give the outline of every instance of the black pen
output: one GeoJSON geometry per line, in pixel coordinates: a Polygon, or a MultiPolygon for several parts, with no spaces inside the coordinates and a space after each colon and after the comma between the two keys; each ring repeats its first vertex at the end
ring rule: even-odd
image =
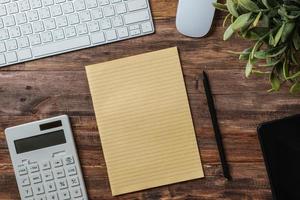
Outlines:
{"type": "Polygon", "coordinates": [[[231,178],[229,171],[229,169],[225,154],[222,140],[222,136],[220,130],[216,113],[214,102],[211,91],[211,89],[208,77],[205,71],[203,71],[203,82],[207,99],[207,101],[211,118],[215,135],[216,140],[219,152],[219,154],[222,165],[224,177],[230,180],[231,178]]]}

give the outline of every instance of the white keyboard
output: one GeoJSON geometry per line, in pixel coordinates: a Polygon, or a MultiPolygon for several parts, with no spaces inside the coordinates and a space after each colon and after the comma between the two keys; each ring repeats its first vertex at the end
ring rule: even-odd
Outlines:
{"type": "Polygon", "coordinates": [[[0,0],[0,67],[62,53],[94,46],[110,43],[153,33],[154,29],[150,8],[148,0],[0,0]]]}

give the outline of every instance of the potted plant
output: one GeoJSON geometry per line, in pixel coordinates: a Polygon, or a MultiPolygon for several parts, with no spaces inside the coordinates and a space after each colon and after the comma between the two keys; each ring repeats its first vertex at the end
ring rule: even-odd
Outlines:
{"type": "Polygon", "coordinates": [[[300,0],[226,0],[225,4],[219,3],[213,3],[216,8],[227,13],[223,23],[224,26],[228,26],[224,34],[224,40],[229,40],[233,35],[237,35],[247,40],[254,41],[251,46],[241,52],[237,52],[240,60],[246,60],[245,74],[247,78],[252,74],[269,74],[272,89],[269,91],[278,91],[281,85],[286,83],[290,85],[290,92],[294,94],[300,92],[300,61],[299,57],[300,53],[300,0]]]}

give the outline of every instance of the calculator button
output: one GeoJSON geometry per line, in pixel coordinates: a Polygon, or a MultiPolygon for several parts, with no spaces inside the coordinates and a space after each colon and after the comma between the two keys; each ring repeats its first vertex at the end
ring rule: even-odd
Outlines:
{"type": "Polygon", "coordinates": [[[73,156],[67,156],[65,157],[64,158],[64,163],[67,165],[74,164],[74,160],[73,156]]]}
{"type": "Polygon", "coordinates": [[[30,164],[28,167],[30,173],[38,172],[39,171],[39,167],[37,163],[33,163],[35,164],[30,164]]]}
{"type": "Polygon", "coordinates": [[[65,200],[70,199],[70,194],[68,190],[64,190],[60,192],[62,193],[59,194],[60,199],[65,200]]]}
{"type": "Polygon", "coordinates": [[[80,185],[79,184],[79,178],[77,177],[73,177],[69,179],[69,184],[73,187],[80,185]]]}
{"type": "Polygon", "coordinates": [[[31,187],[28,187],[24,188],[24,195],[25,197],[29,197],[33,196],[32,188],[31,187]]]}
{"type": "Polygon", "coordinates": [[[58,170],[57,168],[54,172],[55,178],[61,178],[65,177],[65,173],[64,169],[60,168],[58,170]]]}
{"type": "Polygon", "coordinates": [[[50,163],[49,161],[43,161],[41,164],[41,166],[42,170],[46,170],[51,168],[50,163]]]}
{"type": "Polygon", "coordinates": [[[19,174],[19,175],[23,176],[21,175],[25,175],[29,172],[27,172],[27,168],[24,166],[19,166],[18,170],[19,174]]]}
{"type": "Polygon", "coordinates": [[[33,188],[34,193],[38,195],[40,194],[44,194],[45,193],[44,188],[42,184],[37,184],[39,185],[34,185],[33,188]]]}
{"type": "Polygon", "coordinates": [[[50,182],[48,182],[44,185],[46,185],[46,191],[49,192],[55,191],[56,189],[55,183],[52,181],[50,182]]]}
{"type": "Polygon", "coordinates": [[[59,189],[64,189],[68,187],[66,179],[61,179],[57,181],[56,184],[59,189]]]}
{"type": "Polygon", "coordinates": [[[47,200],[58,200],[57,193],[51,193],[47,195],[47,200]]]}
{"type": "Polygon", "coordinates": [[[38,196],[34,199],[37,200],[47,200],[46,196],[42,195],[44,196],[38,196]]]}
{"type": "Polygon", "coordinates": [[[53,175],[52,171],[48,170],[43,172],[43,176],[46,181],[49,181],[54,179],[53,176],[53,175]]]}
{"type": "Polygon", "coordinates": [[[72,197],[76,198],[77,197],[81,197],[82,195],[82,193],[80,187],[75,187],[77,188],[73,188],[72,187],[71,192],[72,197]]]}
{"type": "Polygon", "coordinates": [[[53,161],[53,165],[55,168],[58,167],[62,166],[63,164],[61,159],[56,159],[53,161]]]}
{"type": "Polygon", "coordinates": [[[77,173],[76,167],[74,166],[70,166],[66,168],[67,172],[67,174],[70,176],[78,174],[77,173]]]}
{"type": "Polygon", "coordinates": [[[31,176],[31,180],[34,184],[42,182],[41,175],[39,174],[34,174],[32,175],[31,176]]]}
{"type": "Polygon", "coordinates": [[[30,180],[28,176],[22,176],[21,178],[20,176],[20,181],[22,186],[25,186],[30,185],[30,180]]]}

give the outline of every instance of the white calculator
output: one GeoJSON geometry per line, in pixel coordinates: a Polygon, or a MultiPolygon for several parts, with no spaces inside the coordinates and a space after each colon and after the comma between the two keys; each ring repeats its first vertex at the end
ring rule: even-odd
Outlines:
{"type": "Polygon", "coordinates": [[[5,133],[9,150],[13,165],[20,194],[22,200],[88,200],[83,178],[77,153],[68,116],[64,115],[60,116],[17,126],[5,129],[5,133]]]}

